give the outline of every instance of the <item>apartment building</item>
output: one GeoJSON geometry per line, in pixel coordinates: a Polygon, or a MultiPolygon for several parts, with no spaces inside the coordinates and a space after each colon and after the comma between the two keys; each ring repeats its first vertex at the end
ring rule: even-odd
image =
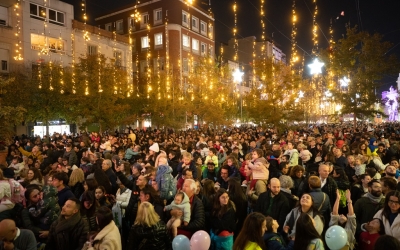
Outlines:
{"type": "Polygon", "coordinates": [[[148,66],[152,69],[164,71],[167,60],[170,66],[170,73],[174,74],[174,79],[179,79],[180,84],[184,84],[187,80],[191,60],[195,61],[202,56],[214,56],[215,43],[214,38],[214,19],[212,14],[198,6],[187,4],[187,1],[181,0],[145,0],[136,5],[134,4],[120,9],[114,10],[106,14],[95,19],[100,28],[110,31],[114,31],[119,34],[132,38],[133,62],[133,72],[139,75],[139,82],[142,87],[146,81],[148,66]]]}

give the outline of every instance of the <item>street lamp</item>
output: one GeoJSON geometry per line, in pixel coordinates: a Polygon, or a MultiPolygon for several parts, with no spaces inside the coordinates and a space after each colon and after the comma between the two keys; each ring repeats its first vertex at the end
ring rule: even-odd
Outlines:
{"type": "Polygon", "coordinates": [[[241,121],[243,121],[242,118],[242,95],[241,84],[244,73],[239,70],[239,68],[237,68],[233,73],[232,75],[234,79],[234,82],[236,82],[240,84],[240,107],[241,121]]]}

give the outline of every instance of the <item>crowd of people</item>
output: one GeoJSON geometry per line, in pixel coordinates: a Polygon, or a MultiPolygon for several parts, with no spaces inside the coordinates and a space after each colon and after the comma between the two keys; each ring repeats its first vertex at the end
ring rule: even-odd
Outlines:
{"type": "Polygon", "coordinates": [[[119,250],[124,249],[172,249],[173,238],[182,234],[189,238],[201,229],[209,233],[211,241],[210,249],[271,249],[276,250],[329,249],[324,235],[331,226],[341,226],[347,234],[347,243],[340,249],[400,249],[400,172],[399,168],[400,150],[400,123],[388,123],[381,125],[361,125],[357,128],[347,125],[313,125],[279,132],[274,129],[251,127],[178,131],[151,129],[144,130],[128,128],[124,131],[100,134],[95,132],[72,135],[54,134],[47,138],[19,136],[9,145],[6,160],[0,166],[0,249],[44,249],[48,250],[95,249],[119,250]]]}

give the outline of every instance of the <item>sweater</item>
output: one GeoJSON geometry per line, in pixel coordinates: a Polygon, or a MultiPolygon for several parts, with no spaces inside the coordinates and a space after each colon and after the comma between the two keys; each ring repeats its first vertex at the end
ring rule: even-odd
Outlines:
{"type": "MultiPolygon", "coordinates": [[[[19,231],[19,235],[14,241],[14,250],[36,250],[37,248],[37,244],[36,239],[32,231],[25,229],[21,229],[17,228],[18,231],[19,231]]],[[[4,242],[0,241],[0,250],[3,250],[3,243],[4,242]]],[[[18,236],[18,232],[17,233],[18,236]]]]}
{"type": "MultiPolygon", "coordinates": [[[[346,246],[349,246],[349,250],[354,249],[356,241],[355,235],[356,229],[356,218],[355,214],[353,215],[348,215],[346,224],[344,228],[346,232],[347,236],[347,241],[346,246]]],[[[339,223],[339,215],[335,215],[331,214],[331,219],[329,223],[329,226],[338,225],[339,223]]]]}

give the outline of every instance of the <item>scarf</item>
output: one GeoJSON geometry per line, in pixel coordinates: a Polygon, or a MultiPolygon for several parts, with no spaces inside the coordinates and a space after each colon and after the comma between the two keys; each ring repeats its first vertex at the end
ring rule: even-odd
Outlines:
{"type": "Polygon", "coordinates": [[[74,227],[81,219],[80,213],[78,211],[76,214],[72,215],[69,219],[65,219],[65,217],[64,216],[60,216],[57,224],[55,230],[57,234],[63,231],[69,230],[70,229],[74,227]]]}
{"type": "Polygon", "coordinates": [[[383,197],[382,193],[379,197],[376,197],[374,196],[369,192],[365,194],[365,197],[367,197],[372,201],[375,203],[380,203],[380,202],[383,197]]]}

